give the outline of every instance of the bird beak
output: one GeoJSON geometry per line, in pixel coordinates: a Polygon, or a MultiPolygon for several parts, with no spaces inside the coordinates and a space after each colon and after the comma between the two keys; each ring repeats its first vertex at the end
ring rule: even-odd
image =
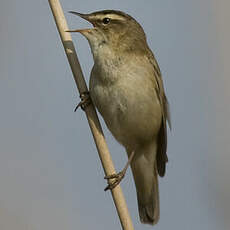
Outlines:
{"type": "Polygon", "coordinates": [[[69,11],[69,13],[79,16],[84,19],[90,22],[89,18],[89,14],[84,14],[72,11],[69,11]]]}
{"type": "MultiPolygon", "coordinates": [[[[69,11],[69,13],[71,13],[75,15],[79,16],[84,19],[86,20],[95,26],[93,22],[92,21],[91,19],[90,21],[90,15],[88,14],[84,14],[72,11],[69,11]]],[[[87,28],[89,29],[84,29],[70,30],[64,31],[67,32],[78,32],[83,34],[84,32],[88,32],[92,30],[94,28],[87,28]]]]}

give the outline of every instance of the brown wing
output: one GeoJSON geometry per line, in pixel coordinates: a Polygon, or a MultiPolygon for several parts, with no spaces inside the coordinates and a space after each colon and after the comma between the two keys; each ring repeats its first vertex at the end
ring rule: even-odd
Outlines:
{"type": "Polygon", "coordinates": [[[158,173],[162,178],[165,174],[166,164],[168,162],[167,151],[167,129],[165,120],[163,120],[164,118],[162,117],[162,122],[160,130],[158,135],[157,146],[157,156],[156,154],[157,168],[158,173]]]}
{"type": "Polygon", "coordinates": [[[150,63],[153,65],[155,74],[154,75],[157,85],[156,89],[158,97],[159,100],[161,105],[162,111],[162,121],[160,130],[158,136],[157,153],[156,157],[157,163],[157,169],[158,173],[162,178],[165,174],[166,163],[168,162],[168,158],[166,153],[167,151],[167,132],[166,119],[168,122],[168,124],[171,130],[171,124],[169,111],[169,107],[168,103],[164,90],[163,82],[161,74],[160,69],[154,56],[152,52],[149,49],[149,55],[148,55],[150,63]]]}

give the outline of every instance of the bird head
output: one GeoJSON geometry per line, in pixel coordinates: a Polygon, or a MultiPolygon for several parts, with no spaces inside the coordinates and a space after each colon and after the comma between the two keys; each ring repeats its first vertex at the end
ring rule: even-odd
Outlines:
{"type": "Polygon", "coordinates": [[[97,49],[105,46],[109,46],[110,48],[119,52],[124,51],[133,51],[144,50],[146,43],[146,37],[144,31],[138,22],[133,18],[129,15],[125,13],[120,11],[110,10],[102,10],[104,11],[99,11],[88,14],[84,14],[72,11],[69,12],[84,19],[91,23],[93,26],[92,28],[72,30],[68,30],[67,32],[78,32],[87,38],[91,47],[93,53],[97,49]]]}

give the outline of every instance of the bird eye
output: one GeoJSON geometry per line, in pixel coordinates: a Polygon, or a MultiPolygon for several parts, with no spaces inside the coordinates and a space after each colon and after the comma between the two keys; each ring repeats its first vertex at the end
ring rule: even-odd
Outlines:
{"type": "Polygon", "coordinates": [[[110,22],[110,18],[105,18],[102,20],[103,24],[108,24],[110,22]]]}

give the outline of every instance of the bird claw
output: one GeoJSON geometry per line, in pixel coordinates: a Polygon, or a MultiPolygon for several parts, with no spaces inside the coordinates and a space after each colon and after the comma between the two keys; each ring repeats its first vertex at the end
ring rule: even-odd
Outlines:
{"type": "Polygon", "coordinates": [[[108,180],[108,184],[104,190],[105,191],[114,189],[121,181],[124,177],[125,176],[125,172],[122,171],[116,174],[112,174],[104,177],[104,179],[107,179],[108,180]],[[114,179],[111,183],[110,179],[114,179]]]}
{"type": "Polygon", "coordinates": [[[82,110],[86,110],[85,109],[91,102],[89,92],[84,92],[80,94],[81,101],[80,101],[74,110],[75,113],[76,111],[80,106],[82,110]]]}

